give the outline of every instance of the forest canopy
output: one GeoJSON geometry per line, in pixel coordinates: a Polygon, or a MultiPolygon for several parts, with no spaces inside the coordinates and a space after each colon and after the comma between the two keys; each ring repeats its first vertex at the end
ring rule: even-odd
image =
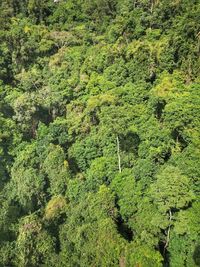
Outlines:
{"type": "Polygon", "coordinates": [[[91,0],[0,0],[0,209],[0,267],[183,267],[200,267],[200,2],[196,0],[91,0]]]}

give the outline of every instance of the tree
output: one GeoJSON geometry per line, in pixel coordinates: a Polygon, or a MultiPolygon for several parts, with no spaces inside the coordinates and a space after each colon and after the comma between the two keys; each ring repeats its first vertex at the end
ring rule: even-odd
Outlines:
{"type": "Polygon", "coordinates": [[[188,177],[181,174],[180,170],[178,168],[171,166],[166,166],[157,176],[157,180],[152,184],[149,192],[151,197],[156,204],[159,211],[168,217],[168,226],[166,235],[166,239],[165,248],[169,245],[170,239],[170,235],[171,227],[173,223],[173,217],[176,212],[181,209],[189,207],[189,206],[195,198],[194,194],[190,188],[190,183],[188,177]]]}

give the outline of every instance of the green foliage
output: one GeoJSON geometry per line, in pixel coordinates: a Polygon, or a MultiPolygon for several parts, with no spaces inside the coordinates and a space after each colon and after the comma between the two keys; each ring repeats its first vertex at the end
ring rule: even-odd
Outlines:
{"type": "Polygon", "coordinates": [[[64,212],[64,208],[66,207],[66,203],[65,199],[61,196],[56,196],[52,198],[48,203],[45,210],[45,219],[49,220],[54,219],[58,217],[64,212]]]}
{"type": "Polygon", "coordinates": [[[190,188],[189,181],[188,177],[181,174],[180,170],[172,166],[168,166],[164,169],[163,169],[161,173],[157,175],[157,179],[156,182],[151,185],[150,194],[150,195],[153,199],[160,210],[162,212],[166,212],[170,210],[171,209],[175,209],[175,210],[187,207],[191,202],[194,198],[194,194],[190,188]]]}
{"type": "Polygon", "coordinates": [[[48,176],[49,184],[50,182],[50,187],[49,189],[52,195],[60,194],[64,193],[65,189],[66,189],[67,179],[69,176],[69,167],[68,163],[65,159],[65,156],[63,151],[61,147],[57,145],[57,146],[50,144],[50,146],[46,148],[45,155],[45,159],[43,164],[43,168],[45,172],[48,176]]]}
{"type": "Polygon", "coordinates": [[[54,241],[51,237],[46,231],[42,229],[42,223],[38,220],[37,216],[31,215],[23,218],[22,219],[19,226],[19,234],[16,242],[17,256],[15,261],[17,266],[39,266],[43,263],[46,264],[51,263],[51,259],[55,251],[54,246],[54,241]]]}
{"type": "Polygon", "coordinates": [[[1,0],[0,5],[0,212],[0,267],[66,267],[117,267],[150,267],[173,266],[195,267],[200,265],[199,255],[200,251],[199,187],[200,183],[200,82],[199,78],[200,70],[200,8],[199,1],[129,0],[25,0],[1,0]]]}
{"type": "Polygon", "coordinates": [[[27,145],[24,150],[19,153],[13,166],[11,172],[12,177],[11,184],[13,188],[13,195],[19,202],[23,206],[27,208],[33,209],[40,204],[43,199],[44,195],[43,191],[45,184],[45,177],[38,172],[37,165],[39,164],[38,159],[36,155],[34,143],[30,145],[27,145]]]}
{"type": "Polygon", "coordinates": [[[118,264],[120,256],[122,252],[122,246],[124,242],[118,233],[114,222],[116,215],[116,209],[114,206],[114,196],[107,187],[101,186],[98,192],[94,194],[90,193],[85,196],[85,201],[81,200],[81,202],[76,205],[71,204],[67,212],[67,219],[61,230],[60,235],[62,250],[60,256],[60,264],[64,266],[85,266],[115,266],[118,264]],[[66,239],[68,240],[66,245],[66,239]]]}
{"type": "Polygon", "coordinates": [[[91,165],[86,174],[86,180],[87,188],[90,190],[94,190],[103,184],[109,185],[112,179],[114,174],[117,170],[117,164],[115,160],[112,159],[114,158],[104,157],[99,157],[101,158],[96,158],[96,159],[92,161],[91,165]]]}
{"type": "Polygon", "coordinates": [[[170,247],[171,260],[171,264],[175,266],[179,266],[184,262],[186,262],[187,266],[198,266],[199,264],[199,233],[200,235],[199,228],[199,202],[195,202],[192,207],[187,210],[184,210],[179,213],[174,227],[174,231],[170,247]]]}
{"type": "Polygon", "coordinates": [[[117,195],[118,200],[118,204],[120,208],[120,213],[123,219],[126,221],[132,216],[137,209],[136,206],[136,197],[137,197],[135,180],[132,173],[131,169],[124,169],[121,173],[117,174],[113,180],[111,186],[116,193],[117,195]]]}

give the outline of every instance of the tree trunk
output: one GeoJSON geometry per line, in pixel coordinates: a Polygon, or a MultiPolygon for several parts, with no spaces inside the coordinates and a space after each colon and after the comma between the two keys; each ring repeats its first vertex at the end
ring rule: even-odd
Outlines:
{"type": "Polygon", "coordinates": [[[120,147],[119,138],[117,134],[117,148],[118,162],[119,173],[121,173],[122,169],[121,171],[121,162],[120,151],[120,147]]]}
{"type": "Polygon", "coordinates": [[[171,223],[172,219],[172,213],[170,209],[169,212],[169,224],[167,232],[167,237],[166,242],[164,248],[164,253],[169,244],[170,238],[171,223]]]}

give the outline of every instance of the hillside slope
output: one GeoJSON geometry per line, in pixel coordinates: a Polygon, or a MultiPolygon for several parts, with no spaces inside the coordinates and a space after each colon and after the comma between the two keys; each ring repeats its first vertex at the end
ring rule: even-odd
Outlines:
{"type": "Polygon", "coordinates": [[[0,5],[0,216],[0,267],[163,267],[200,267],[200,96],[200,2],[193,0],[62,0],[58,1],[48,0],[1,0],[0,5]]]}

